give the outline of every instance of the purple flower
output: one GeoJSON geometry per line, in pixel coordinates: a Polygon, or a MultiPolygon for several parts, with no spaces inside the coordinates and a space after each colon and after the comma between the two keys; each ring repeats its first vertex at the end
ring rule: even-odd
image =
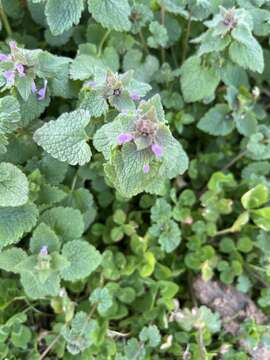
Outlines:
{"type": "Polygon", "coordinates": [[[85,83],[85,85],[90,87],[94,87],[98,84],[94,81],[89,81],[85,83]]]}
{"type": "Polygon", "coordinates": [[[139,101],[140,100],[140,96],[136,93],[134,93],[131,95],[131,99],[134,101],[139,101]]]}
{"type": "Polygon", "coordinates": [[[6,83],[8,86],[12,86],[14,84],[15,76],[15,72],[11,70],[8,70],[3,72],[3,76],[4,76],[6,80],[6,83]]]}
{"type": "Polygon", "coordinates": [[[160,158],[163,154],[163,150],[162,147],[155,143],[153,144],[152,144],[151,148],[153,152],[156,156],[156,157],[160,158]]]}
{"type": "Polygon", "coordinates": [[[39,94],[38,100],[44,100],[45,98],[47,89],[47,85],[48,81],[46,80],[44,80],[44,87],[42,87],[38,92],[38,96],[39,94]]]}
{"type": "Polygon", "coordinates": [[[127,133],[123,133],[119,135],[118,138],[118,142],[121,146],[121,144],[129,142],[133,140],[133,136],[131,134],[127,133]]]}
{"type": "Polygon", "coordinates": [[[48,247],[46,246],[42,246],[39,253],[41,256],[47,256],[48,254],[48,247]]]}
{"type": "Polygon", "coordinates": [[[149,173],[150,169],[150,166],[147,164],[146,163],[143,167],[143,172],[145,173],[149,173]]]}
{"type": "Polygon", "coordinates": [[[31,90],[33,94],[37,92],[36,83],[35,85],[34,79],[31,86],[31,90]]]}
{"type": "Polygon", "coordinates": [[[17,48],[17,44],[16,41],[13,40],[9,42],[9,45],[11,49],[16,49],[17,48]]]}
{"type": "Polygon", "coordinates": [[[18,72],[20,77],[24,77],[25,75],[25,70],[24,65],[23,65],[19,63],[20,64],[15,64],[15,67],[18,72]]]}
{"type": "Polygon", "coordinates": [[[2,62],[3,60],[3,62],[11,60],[11,59],[10,55],[2,54],[0,54],[0,61],[2,62]]]}

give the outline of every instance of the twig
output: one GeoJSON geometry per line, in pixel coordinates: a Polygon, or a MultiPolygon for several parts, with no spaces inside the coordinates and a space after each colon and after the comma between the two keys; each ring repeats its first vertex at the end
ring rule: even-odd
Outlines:
{"type": "Polygon", "coordinates": [[[46,356],[51,350],[54,346],[59,340],[61,336],[61,333],[59,333],[51,343],[45,350],[41,355],[39,359],[39,360],[43,360],[46,356]]]}
{"type": "Polygon", "coordinates": [[[4,27],[8,36],[11,37],[12,35],[12,31],[10,26],[9,21],[7,17],[3,7],[2,0],[0,0],[0,16],[2,20],[4,27]]]}
{"type": "Polygon", "coordinates": [[[245,150],[241,152],[227,164],[220,170],[223,171],[227,170],[231,167],[239,160],[244,157],[247,153],[247,150],[245,150]]]}
{"type": "Polygon", "coordinates": [[[191,11],[190,9],[189,13],[187,26],[186,33],[183,44],[182,54],[182,58],[181,63],[183,64],[186,58],[187,51],[188,47],[188,43],[191,29],[191,21],[192,16],[191,11]]]}

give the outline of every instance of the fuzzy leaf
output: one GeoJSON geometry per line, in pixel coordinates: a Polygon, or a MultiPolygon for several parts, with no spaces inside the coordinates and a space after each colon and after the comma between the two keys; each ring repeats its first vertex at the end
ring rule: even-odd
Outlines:
{"type": "Polygon", "coordinates": [[[38,210],[34,204],[29,203],[19,207],[10,207],[0,208],[0,249],[6,246],[11,244],[16,243],[20,240],[25,233],[30,232],[35,225],[37,221],[38,214],[38,210]]]}
{"type": "Polygon", "coordinates": [[[60,246],[60,242],[59,239],[55,233],[49,226],[44,223],[42,223],[34,230],[33,235],[30,241],[30,248],[32,252],[32,253],[36,253],[38,254],[43,246],[45,246],[48,248],[48,252],[50,253],[58,250],[60,246]]]}
{"type": "Polygon", "coordinates": [[[89,113],[83,110],[77,110],[73,112],[62,114],[57,120],[46,123],[39,129],[35,132],[34,137],[35,142],[39,145],[53,157],[61,161],[67,162],[71,165],[77,165],[75,164],[83,165],[91,160],[91,150],[88,144],[86,143],[87,137],[86,133],[84,129],[90,121],[90,117],[89,113]]]}
{"type": "Polygon", "coordinates": [[[44,298],[47,296],[57,296],[60,290],[60,278],[58,274],[54,272],[50,275],[48,277],[44,282],[39,281],[39,280],[36,274],[28,271],[25,271],[21,273],[21,282],[27,295],[31,298],[34,299],[44,298]]]}
{"type": "Polygon", "coordinates": [[[91,245],[85,241],[79,240],[73,240],[64,245],[62,253],[67,259],[70,263],[69,266],[62,270],[61,275],[64,280],[72,281],[76,281],[84,278],[88,276],[97,269],[101,262],[102,258],[100,252],[91,245]]]}
{"type": "Polygon", "coordinates": [[[194,102],[202,100],[213,96],[218,85],[220,80],[220,76],[215,69],[210,68],[205,66],[201,64],[201,60],[198,56],[193,56],[186,60],[181,69],[181,86],[184,98],[186,102],[194,102]]]}
{"type": "Polygon", "coordinates": [[[130,29],[131,25],[129,18],[131,11],[128,0],[88,0],[89,10],[96,21],[102,24],[104,27],[118,31],[126,31],[130,29]]]}
{"type": "Polygon", "coordinates": [[[44,212],[41,217],[39,221],[43,222],[53,229],[56,234],[65,242],[79,238],[80,238],[84,230],[84,224],[82,216],[79,210],[67,207],[56,207],[51,209],[44,212]]]}
{"type": "Polygon", "coordinates": [[[71,28],[73,24],[78,25],[84,5],[84,0],[60,0],[62,1],[56,0],[48,0],[46,5],[45,12],[50,29],[53,35],[58,35],[71,28]]]}
{"type": "Polygon", "coordinates": [[[225,104],[217,104],[206,113],[199,122],[197,126],[201,130],[212,135],[219,136],[223,136],[227,135],[232,132],[235,126],[232,118],[228,115],[230,111],[229,107],[225,104]]]}
{"type": "Polygon", "coordinates": [[[29,190],[28,181],[26,177],[22,171],[18,168],[10,163],[6,163],[2,162],[0,165],[0,206],[10,207],[14,207],[24,205],[28,200],[28,194],[29,190]]]}
{"type": "Polygon", "coordinates": [[[20,105],[16,98],[12,96],[5,96],[0,99],[0,134],[10,133],[16,129],[21,118],[20,111],[20,105]]]}
{"type": "Polygon", "coordinates": [[[0,268],[3,270],[10,272],[17,272],[16,270],[16,266],[27,258],[27,255],[22,249],[14,247],[0,253],[0,268]]]}

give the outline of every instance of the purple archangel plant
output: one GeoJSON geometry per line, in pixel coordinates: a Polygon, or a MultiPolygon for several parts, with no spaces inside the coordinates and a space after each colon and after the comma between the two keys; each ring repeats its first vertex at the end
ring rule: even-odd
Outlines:
{"type": "Polygon", "coordinates": [[[105,172],[107,177],[124,196],[129,197],[143,191],[159,193],[166,180],[177,176],[185,171],[188,165],[188,159],[182,147],[179,142],[175,140],[166,124],[162,107],[159,96],[157,95],[146,101],[142,101],[139,105],[138,109],[119,114],[114,121],[104,125],[97,131],[94,137],[94,145],[98,151],[102,152],[107,162],[105,165],[105,172]]]}

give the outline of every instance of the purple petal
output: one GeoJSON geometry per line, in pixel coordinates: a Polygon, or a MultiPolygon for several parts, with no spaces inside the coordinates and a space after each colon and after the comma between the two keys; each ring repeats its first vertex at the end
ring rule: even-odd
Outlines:
{"type": "Polygon", "coordinates": [[[146,163],[143,167],[143,172],[145,173],[149,173],[150,169],[150,166],[147,164],[146,163]]]}
{"type": "Polygon", "coordinates": [[[131,95],[131,99],[134,101],[139,101],[140,100],[140,96],[136,93],[135,93],[131,95]]]}
{"type": "Polygon", "coordinates": [[[121,144],[129,142],[133,140],[133,136],[131,134],[127,133],[123,133],[119,135],[118,138],[118,142],[121,146],[121,144]]]}
{"type": "Polygon", "coordinates": [[[10,55],[2,54],[0,54],[0,61],[4,61],[3,62],[11,60],[11,59],[10,55]]]}
{"type": "Polygon", "coordinates": [[[21,64],[16,64],[15,67],[18,72],[20,77],[26,76],[25,75],[25,69],[23,65],[21,64]]]}
{"type": "Polygon", "coordinates": [[[151,148],[153,152],[156,156],[156,157],[160,158],[163,154],[163,150],[162,147],[155,143],[153,144],[152,144],[151,148]]]}
{"type": "Polygon", "coordinates": [[[94,87],[98,84],[94,81],[89,81],[85,83],[85,85],[90,87],[94,87]]]}
{"type": "Polygon", "coordinates": [[[42,246],[39,253],[41,256],[47,256],[48,254],[48,247],[46,246],[42,246]]]}
{"type": "Polygon", "coordinates": [[[44,87],[42,88],[38,91],[38,96],[39,94],[38,100],[44,100],[44,99],[46,95],[47,87],[47,82],[48,84],[47,80],[44,80],[44,87]]]}
{"type": "Polygon", "coordinates": [[[31,86],[31,90],[33,94],[37,92],[36,83],[35,85],[34,79],[31,86]]]}
{"type": "Polygon", "coordinates": [[[12,85],[14,84],[15,76],[15,72],[11,70],[8,70],[3,72],[3,76],[4,76],[6,80],[6,84],[8,85],[12,85]]]}

